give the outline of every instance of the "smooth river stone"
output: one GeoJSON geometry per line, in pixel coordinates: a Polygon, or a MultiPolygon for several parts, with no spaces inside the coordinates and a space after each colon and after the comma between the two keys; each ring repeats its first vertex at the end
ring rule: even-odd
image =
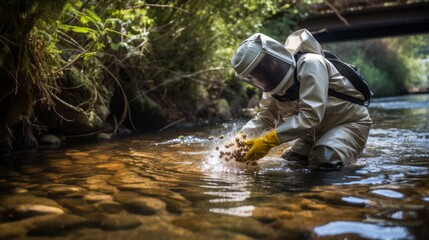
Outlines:
{"type": "Polygon", "coordinates": [[[49,206],[37,204],[36,205],[30,204],[22,204],[10,208],[5,211],[5,217],[6,215],[9,220],[19,220],[47,214],[63,214],[64,210],[60,208],[56,207],[49,206]]]}
{"type": "Polygon", "coordinates": [[[28,193],[20,193],[22,194],[11,195],[6,197],[0,198],[0,205],[2,205],[8,208],[13,208],[14,206],[26,204],[31,205],[43,205],[55,207],[59,207],[58,203],[55,201],[47,198],[39,197],[33,195],[28,193]]]}
{"type": "Polygon", "coordinates": [[[14,193],[19,193],[17,194],[22,193],[27,193],[28,191],[28,189],[19,187],[16,188],[11,191],[14,193]]]}
{"type": "Polygon", "coordinates": [[[99,185],[85,185],[85,186],[88,190],[100,192],[108,194],[112,194],[118,191],[119,190],[115,187],[107,184],[101,184],[99,185]]]}
{"type": "Polygon", "coordinates": [[[84,197],[85,200],[91,202],[96,202],[100,201],[113,200],[113,197],[111,195],[99,193],[91,192],[87,194],[84,197]]]}
{"type": "Polygon", "coordinates": [[[66,156],[79,157],[88,157],[90,154],[87,152],[83,152],[75,150],[69,150],[71,151],[67,151],[65,154],[66,156]]]}
{"type": "Polygon", "coordinates": [[[106,174],[100,174],[98,175],[94,175],[87,178],[86,179],[86,183],[91,184],[103,184],[107,183],[107,181],[113,176],[106,174]]]}
{"type": "Polygon", "coordinates": [[[141,195],[135,192],[123,191],[119,191],[114,194],[115,199],[120,202],[125,202],[125,201],[134,199],[142,197],[141,196],[141,195]]]}
{"type": "Polygon", "coordinates": [[[106,214],[95,214],[88,216],[88,217],[93,224],[99,228],[112,231],[113,230],[123,230],[135,228],[141,225],[141,223],[137,217],[127,214],[108,215],[106,214]]]}
{"type": "Polygon", "coordinates": [[[70,212],[81,215],[90,213],[94,211],[94,209],[92,205],[88,203],[83,199],[79,198],[63,198],[59,200],[58,199],[58,203],[62,205],[61,206],[69,210],[70,210],[70,212]]]}
{"type": "Polygon", "coordinates": [[[45,205],[37,204],[34,205],[30,204],[21,204],[23,205],[19,205],[14,208],[17,212],[27,213],[46,214],[63,214],[64,212],[64,210],[58,207],[49,206],[45,205]]]}
{"type": "Polygon", "coordinates": [[[105,213],[118,213],[123,210],[123,208],[121,204],[115,201],[108,200],[104,200],[102,201],[96,202],[94,205],[95,208],[105,213]]]}
{"type": "Polygon", "coordinates": [[[86,191],[86,189],[80,187],[74,186],[69,186],[66,185],[62,186],[52,187],[48,189],[48,193],[51,195],[65,197],[78,197],[83,196],[86,191]]]}
{"type": "Polygon", "coordinates": [[[43,136],[40,140],[39,142],[42,144],[51,145],[60,145],[61,143],[61,139],[58,137],[54,135],[50,134],[43,136]]]}
{"type": "Polygon", "coordinates": [[[166,208],[169,212],[177,214],[181,214],[187,210],[185,209],[189,209],[192,204],[190,202],[184,201],[179,201],[167,198],[163,198],[162,200],[166,203],[166,208]]]}
{"type": "Polygon", "coordinates": [[[103,174],[104,175],[98,175],[92,176],[87,178],[85,183],[82,184],[82,186],[91,191],[95,191],[104,193],[108,193],[110,194],[118,191],[116,187],[112,186],[107,183],[108,181],[112,176],[103,174]]]}
{"type": "Polygon", "coordinates": [[[28,232],[29,237],[30,236],[45,235],[52,236],[64,234],[64,231],[70,230],[91,225],[91,222],[87,219],[76,215],[68,214],[64,214],[54,218],[52,218],[36,222],[31,226],[28,232]]]}
{"type": "Polygon", "coordinates": [[[113,134],[111,133],[100,133],[96,135],[96,138],[99,139],[106,140],[110,140],[112,138],[113,134]]]}
{"type": "Polygon", "coordinates": [[[112,170],[120,170],[125,168],[125,164],[116,162],[112,162],[110,163],[102,163],[95,166],[98,168],[112,170]]]}
{"type": "Polygon", "coordinates": [[[121,203],[128,212],[144,215],[153,215],[157,213],[157,212],[166,208],[166,203],[158,199],[146,197],[143,197],[139,194],[135,192],[122,191],[115,193],[115,199],[121,203]]]}
{"type": "MultiPolygon", "coordinates": [[[[216,231],[220,229],[224,230],[223,236],[218,236],[218,238],[212,238],[215,239],[300,239],[298,238],[280,238],[275,236],[272,227],[268,224],[264,224],[257,220],[253,218],[249,218],[247,217],[238,219],[234,216],[220,215],[207,215],[202,218],[194,216],[185,217],[181,217],[174,219],[172,223],[176,226],[183,228],[188,229],[195,233],[202,233],[207,235],[211,239],[213,235],[213,231],[216,231]],[[237,234],[241,234],[236,236],[231,236],[231,238],[225,238],[225,232],[230,232],[237,234]]],[[[205,239],[204,237],[202,238],[196,238],[199,239],[205,239]]]]}

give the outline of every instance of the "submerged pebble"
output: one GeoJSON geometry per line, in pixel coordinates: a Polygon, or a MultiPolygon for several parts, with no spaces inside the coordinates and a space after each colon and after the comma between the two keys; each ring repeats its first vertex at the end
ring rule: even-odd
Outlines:
{"type": "Polygon", "coordinates": [[[64,210],[58,207],[49,206],[45,205],[38,204],[34,205],[28,204],[22,204],[24,205],[19,205],[15,208],[17,211],[24,212],[35,212],[45,214],[63,214],[64,212],[64,210]]]}
{"type": "Polygon", "coordinates": [[[40,144],[45,145],[60,145],[62,141],[60,138],[54,135],[50,134],[43,136],[39,141],[40,144]]]}
{"type": "Polygon", "coordinates": [[[16,188],[11,191],[14,193],[19,193],[17,194],[22,193],[26,193],[29,191],[27,189],[19,187],[16,188]]]}
{"type": "Polygon", "coordinates": [[[111,195],[99,193],[90,193],[86,195],[85,194],[84,199],[91,202],[94,202],[106,200],[111,200],[113,199],[111,195]]]}
{"type": "Polygon", "coordinates": [[[28,218],[41,215],[50,214],[63,214],[64,210],[58,207],[50,206],[39,204],[21,204],[10,208],[5,212],[9,220],[16,220],[28,218]]]}
{"type": "Polygon", "coordinates": [[[111,231],[114,230],[123,230],[135,228],[141,225],[141,223],[137,217],[131,215],[125,214],[110,215],[104,214],[94,214],[89,216],[89,219],[98,227],[102,229],[111,231]]]}
{"type": "Polygon", "coordinates": [[[132,199],[122,202],[125,207],[129,212],[144,215],[153,215],[160,211],[165,210],[166,206],[165,202],[155,198],[145,197],[139,197],[141,198],[132,199]]]}
{"type": "Polygon", "coordinates": [[[84,193],[86,190],[80,187],[74,186],[69,186],[65,185],[63,186],[57,186],[51,187],[48,189],[48,193],[51,195],[55,196],[70,197],[79,197],[84,195],[84,193]]]}
{"type": "Polygon", "coordinates": [[[108,200],[105,200],[97,202],[94,205],[95,208],[103,212],[110,213],[118,213],[123,210],[123,208],[121,204],[115,201],[108,200]]]}
{"type": "Polygon", "coordinates": [[[79,198],[66,198],[62,199],[59,199],[58,202],[63,208],[65,208],[71,212],[81,215],[82,214],[87,214],[93,211],[94,209],[91,204],[88,203],[88,202],[83,199],[79,198]]]}
{"type": "Polygon", "coordinates": [[[63,234],[65,230],[69,230],[78,228],[86,226],[90,224],[90,220],[86,218],[79,216],[71,214],[64,214],[57,217],[45,219],[40,221],[35,222],[34,224],[30,226],[28,233],[29,236],[36,236],[40,235],[44,236],[52,236],[59,235],[63,234]]]}

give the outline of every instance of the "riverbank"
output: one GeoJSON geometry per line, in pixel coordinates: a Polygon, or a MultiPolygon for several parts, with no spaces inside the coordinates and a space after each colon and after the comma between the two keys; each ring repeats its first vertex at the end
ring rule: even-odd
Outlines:
{"type": "MultiPolygon", "coordinates": [[[[32,118],[37,120],[36,124],[28,122],[23,122],[10,127],[9,131],[10,133],[9,143],[2,146],[3,151],[0,156],[6,156],[14,152],[35,149],[42,147],[57,147],[66,144],[68,141],[73,142],[79,141],[84,142],[107,141],[113,138],[128,136],[146,132],[161,132],[173,128],[178,130],[182,129],[185,130],[200,127],[213,126],[230,120],[249,116],[248,112],[241,112],[242,105],[247,105],[246,98],[237,99],[230,99],[218,98],[220,99],[205,100],[200,102],[197,110],[190,109],[188,104],[183,99],[181,103],[189,107],[180,108],[178,100],[175,105],[162,109],[169,114],[160,115],[153,112],[142,111],[139,107],[135,108],[127,107],[128,112],[122,113],[123,119],[119,120],[118,111],[115,111],[115,107],[124,103],[116,103],[112,102],[113,109],[103,109],[104,117],[99,117],[95,111],[92,115],[98,119],[96,124],[88,120],[91,116],[80,110],[80,114],[84,114],[86,120],[82,121],[75,118],[71,112],[66,112],[58,108],[53,111],[43,112],[43,118],[33,118],[41,115],[37,109],[32,118]]],[[[1,135],[4,138],[8,135],[1,135]]]]}

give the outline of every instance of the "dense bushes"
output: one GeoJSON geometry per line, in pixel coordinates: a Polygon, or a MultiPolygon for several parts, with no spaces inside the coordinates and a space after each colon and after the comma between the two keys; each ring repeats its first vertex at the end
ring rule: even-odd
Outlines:
{"type": "Polygon", "coordinates": [[[52,24],[52,21],[56,19],[61,12],[66,1],[56,1],[54,2],[45,0],[33,1],[14,1],[9,0],[0,2],[0,80],[0,155],[10,150],[12,143],[11,139],[15,134],[15,139],[19,139],[19,144],[25,147],[32,147],[36,144],[31,131],[31,119],[33,115],[33,107],[36,102],[43,101],[47,96],[47,90],[46,85],[52,83],[52,74],[51,69],[48,65],[49,61],[45,53],[45,42],[46,36],[37,34],[32,30],[45,24],[52,24]],[[11,127],[17,126],[16,133],[12,133],[11,127]]]}
{"type": "Polygon", "coordinates": [[[365,77],[376,97],[389,96],[407,93],[409,89],[418,86],[422,86],[426,78],[425,74],[419,66],[418,62],[420,57],[418,49],[426,42],[421,40],[426,36],[413,36],[409,37],[391,38],[358,41],[353,42],[333,43],[324,45],[325,48],[335,52],[340,58],[357,66],[365,77]]]}
{"type": "MultiPolygon", "coordinates": [[[[42,134],[48,131],[68,135],[94,134],[102,130],[104,122],[111,121],[116,131],[120,125],[128,123],[128,127],[158,129],[166,124],[183,119],[194,121],[216,115],[216,99],[223,95],[231,101],[236,97],[229,90],[229,86],[236,86],[228,61],[240,41],[261,27],[263,20],[275,14],[281,7],[280,0],[210,1],[195,0],[189,1],[175,0],[171,1],[111,0],[106,1],[78,0],[49,1],[41,0],[8,1],[1,2],[0,42],[2,46],[0,62],[0,72],[2,79],[0,97],[1,102],[0,154],[11,150],[11,139],[30,139],[30,145],[37,145],[33,136],[36,130],[42,134]],[[16,136],[22,131],[22,137],[16,136]]],[[[244,102],[236,102],[234,109],[240,110],[244,102]]],[[[14,146],[19,146],[20,140],[14,146]]]]}

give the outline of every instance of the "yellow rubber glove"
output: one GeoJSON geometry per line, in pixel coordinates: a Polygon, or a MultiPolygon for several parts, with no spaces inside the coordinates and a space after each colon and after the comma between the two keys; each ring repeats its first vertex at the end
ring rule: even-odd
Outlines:
{"type": "Polygon", "coordinates": [[[271,148],[275,146],[280,145],[280,142],[276,133],[275,129],[274,129],[262,137],[261,137],[250,139],[252,140],[245,141],[245,144],[249,146],[251,148],[250,149],[244,157],[243,159],[244,161],[253,160],[257,160],[267,155],[271,148]]]}

